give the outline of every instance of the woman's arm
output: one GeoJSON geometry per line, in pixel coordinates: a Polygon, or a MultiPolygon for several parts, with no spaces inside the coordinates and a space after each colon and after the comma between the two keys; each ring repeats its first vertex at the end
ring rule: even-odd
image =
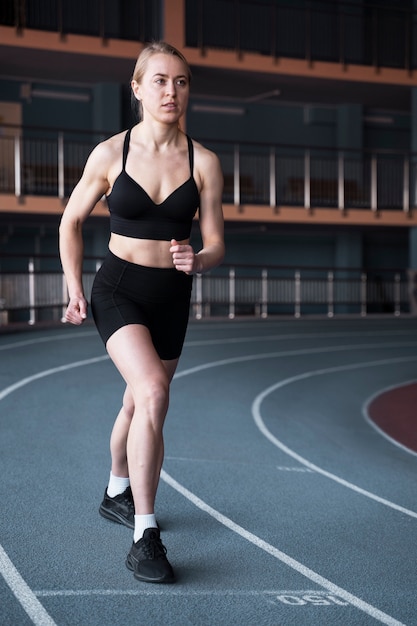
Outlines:
{"type": "Polygon", "coordinates": [[[200,188],[200,199],[199,222],[203,245],[202,249],[196,255],[191,246],[178,244],[175,240],[171,241],[171,252],[173,256],[173,261],[176,268],[189,274],[206,272],[220,264],[224,257],[225,252],[224,239],[224,221],[222,207],[223,177],[218,157],[212,152],[195,143],[195,158],[196,180],[200,188]]]}
{"type": "Polygon", "coordinates": [[[76,324],[80,324],[87,318],[87,304],[84,294],[82,279],[83,255],[83,242],[82,227],[85,220],[92,211],[98,201],[108,189],[109,185],[107,178],[107,174],[109,158],[109,151],[105,144],[100,144],[93,151],[88,159],[82,176],[71,195],[62,217],[59,230],[59,244],[61,261],[67,283],[69,295],[69,303],[63,320],[76,324]]]}

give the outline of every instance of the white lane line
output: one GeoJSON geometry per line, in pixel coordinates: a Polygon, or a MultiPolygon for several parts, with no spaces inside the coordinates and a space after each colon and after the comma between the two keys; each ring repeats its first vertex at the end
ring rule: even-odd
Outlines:
{"type": "Polygon", "coordinates": [[[224,597],[254,597],[256,598],[268,596],[301,596],[305,595],[326,596],[327,592],[319,589],[313,590],[256,590],[212,589],[192,590],[170,586],[161,588],[156,586],[152,587],[148,586],[141,586],[135,589],[87,589],[37,590],[33,592],[39,597],[71,597],[97,595],[98,596],[161,596],[178,596],[186,598],[213,596],[224,597]]]}
{"type": "Polygon", "coordinates": [[[304,379],[331,373],[357,369],[389,365],[397,363],[408,362],[417,360],[417,356],[411,357],[403,357],[359,363],[327,368],[303,373],[278,382],[266,389],[256,397],[252,405],[252,414],[255,422],[259,429],[271,443],[306,467],[338,483],[345,487],[379,503],[416,519],[417,519],[417,512],[405,508],[364,489],[332,473],[325,470],[309,461],[284,444],[271,433],[266,427],[261,414],[261,405],[264,399],[269,395],[279,389],[304,379]]]}
{"type": "Polygon", "coordinates": [[[107,354],[102,356],[93,358],[82,361],[75,362],[65,365],[52,368],[27,377],[18,381],[12,385],[4,389],[0,393],[0,401],[4,399],[6,396],[20,388],[36,380],[61,372],[82,366],[110,359],[107,354]]]}
{"type": "MultiPolygon", "coordinates": [[[[14,566],[4,549],[0,543],[0,573],[8,585],[18,601],[32,620],[36,626],[56,626],[56,624],[46,611],[35,595],[14,566]]],[[[63,366],[52,368],[23,379],[5,389],[0,392],[0,401],[8,395],[27,384],[44,377],[74,368],[99,362],[108,358],[108,355],[71,363],[63,366]]]]}
{"type": "Polygon", "coordinates": [[[173,478],[163,469],[160,476],[165,482],[182,495],[197,507],[206,513],[238,535],[277,559],[321,587],[326,589],[335,595],[341,598],[356,608],[384,624],[388,626],[405,626],[405,625],[387,614],[340,587],[291,557],[240,526],[196,496],[173,478]]]}
{"type": "Polygon", "coordinates": [[[22,607],[36,626],[57,626],[55,622],[47,612],[39,601],[34,593],[21,576],[0,544],[0,572],[22,607]]]}
{"type": "MultiPolygon", "coordinates": [[[[256,342],[256,343],[296,339],[298,341],[306,339],[315,339],[320,338],[321,340],[330,338],[333,339],[338,338],[351,337],[351,333],[339,331],[341,332],[324,333],[309,333],[279,334],[239,337],[233,337],[221,339],[193,340],[186,340],[185,347],[196,347],[212,345],[238,344],[256,342]]],[[[381,333],[377,331],[355,332],[355,340],[361,337],[374,337],[381,338],[381,333]]],[[[396,336],[409,335],[408,331],[391,331],[387,333],[391,339],[396,336]]],[[[403,344],[405,346],[416,345],[408,342],[403,344]]]]}
{"type": "MultiPolygon", "coordinates": [[[[417,342],[408,342],[402,343],[397,342],[393,343],[385,343],[381,345],[367,344],[352,344],[337,346],[324,347],[305,349],[287,350],[283,350],[275,352],[261,353],[236,357],[231,357],[216,361],[204,363],[176,373],[174,377],[176,379],[205,370],[222,366],[265,359],[273,359],[285,357],[298,356],[314,354],[333,353],[360,350],[374,349],[375,350],[402,347],[413,347],[417,346],[417,342]]],[[[409,360],[413,360],[417,357],[413,356],[409,360]]]]}
{"type": "Polygon", "coordinates": [[[378,391],[369,398],[364,404],[362,408],[362,413],[365,420],[372,428],[392,444],[398,447],[404,451],[412,455],[417,456],[417,452],[407,447],[392,437],[380,427],[369,415],[369,408],[371,403],[379,396],[389,391],[417,383],[417,379],[414,379],[400,384],[389,386],[378,391]]]}
{"type": "MultiPolygon", "coordinates": [[[[230,338],[224,338],[201,340],[186,339],[184,347],[197,347],[213,345],[235,344],[271,341],[299,339],[331,338],[332,339],[352,336],[350,332],[338,332],[324,333],[284,334],[260,335],[230,338]]],[[[92,336],[98,336],[97,331],[90,331],[80,332],[76,337],[72,334],[66,333],[28,339],[9,343],[0,346],[0,351],[25,347],[38,344],[64,340],[72,340],[92,336]]],[[[363,337],[381,337],[381,332],[375,331],[360,331],[355,334],[356,339],[363,337]]],[[[398,337],[409,334],[409,331],[401,330],[384,332],[391,338],[398,337]]],[[[411,346],[416,344],[408,343],[401,344],[405,346],[411,346]]],[[[357,344],[359,348],[361,344],[357,344]]]]}
{"type": "MultiPolygon", "coordinates": [[[[0,351],[10,349],[19,348],[42,343],[48,343],[53,342],[59,340],[67,340],[69,339],[74,340],[75,336],[68,334],[61,334],[57,335],[53,335],[46,337],[40,337],[19,341],[14,342],[2,345],[0,345],[0,351]]],[[[87,337],[85,336],[97,335],[97,331],[90,331],[81,333],[76,337],[77,339],[87,337]]]]}
{"type": "MultiPolygon", "coordinates": [[[[203,510],[215,513],[214,517],[232,529],[242,529],[242,536],[256,545],[255,540],[259,543],[260,547],[278,558],[282,556],[283,562],[304,574],[313,581],[319,580],[318,584],[352,603],[388,626],[406,626],[401,623],[327,580],[270,545],[253,535],[210,507],[183,487],[163,470],[160,477],[186,497],[189,495],[194,504],[203,510]],[[313,577],[307,576],[310,572],[313,577]]],[[[267,354],[251,355],[226,359],[197,366],[176,374],[176,378],[192,374],[207,369],[235,363],[270,358],[275,358],[285,356],[354,349],[355,347],[351,345],[332,348],[325,348],[306,350],[286,351],[267,354]]],[[[9,579],[13,582],[15,576],[12,567],[24,584],[10,586],[17,599],[23,607],[32,603],[34,597],[38,601],[31,590],[17,572],[1,545],[0,546],[1,551],[5,558],[0,561],[0,571],[7,583],[9,579]]],[[[99,362],[108,359],[108,355],[76,362],[43,371],[19,381],[0,392],[0,400],[4,399],[7,395],[29,383],[44,377],[74,368],[99,362]]],[[[34,622],[40,626],[52,626],[54,621],[44,623],[34,622]]],[[[399,346],[397,344],[384,344],[383,348],[399,346]]],[[[408,359],[398,359],[396,361],[415,360],[416,356],[408,359]]],[[[361,345],[356,347],[362,349],[367,346],[361,345]]]]}

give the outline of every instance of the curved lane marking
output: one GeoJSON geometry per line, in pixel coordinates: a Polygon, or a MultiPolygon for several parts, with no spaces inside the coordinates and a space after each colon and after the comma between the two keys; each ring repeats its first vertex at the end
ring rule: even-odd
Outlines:
{"type": "Polygon", "coordinates": [[[301,464],[349,489],[367,497],[377,502],[416,519],[417,519],[417,512],[405,508],[364,489],[312,463],[294,451],[284,444],[270,432],[263,421],[260,408],[262,403],[265,398],[276,390],[304,379],[331,373],[378,366],[417,360],[417,356],[411,357],[401,357],[390,359],[371,361],[364,363],[358,363],[321,369],[303,373],[289,378],[274,384],[266,389],[256,397],[252,405],[252,412],[255,422],[259,429],[265,436],[268,440],[285,453],[296,460],[301,464]]]}
{"type": "MultiPolygon", "coordinates": [[[[162,469],[161,477],[164,481],[201,509],[212,516],[221,523],[258,547],[262,549],[312,581],[338,595],[360,610],[368,614],[387,626],[405,626],[404,624],[333,583],[243,528],[207,504],[184,487],[162,469]]],[[[30,617],[36,626],[57,626],[36,596],[18,572],[2,547],[0,545],[0,572],[21,605],[30,617]]],[[[207,369],[235,363],[268,358],[277,358],[283,356],[306,354],[354,349],[354,345],[338,347],[289,351],[231,358],[204,364],[183,371],[176,374],[175,378],[181,377],[207,369]]],[[[6,388],[0,394],[0,401],[11,393],[27,384],[50,375],[78,367],[103,361],[109,358],[107,354],[102,356],[76,362],[46,370],[25,378],[6,388]]],[[[347,482],[311,464],[314,469],[350,488],[354,488],[360,492],[373,498],[382,503],[388,502],[347,482]]],[[[416,357],[369,362],[367,365],[414,360],[416,357]]],[[[278,444],[283,445],[271,435],[266,428],[264,434],[278,444]]],[[[296,460],[303,459],[291,450],[285,447],[296,460]]],[[[361,363],[343,367],[342,369],[360,367],[361,363]]],[[[260,407],[259,399],[265,397],[265,392],[258,397],[258,403],[260,407]]],[[[361,345],[355,347],[362,349],[367,346],[361,345]]],[[[280,386],[279,382],[269,390],[280,386]]],[[[303,458],[304,463],[310,465],[308,461],[303,458]]],[[[393,508],[403,509],[394,504],[393,508]]],[[[390,347],[385,343],[383,348],[390,347]]],[[[413,517],[417,515],[412,512],[413,517]]]]}
{"type": "Polygon", "coordinates": [[[417,379],[412,379],[412,380],[389,386],[385,388],[381,389],[376,392],[364,402],[362,409],[362,414],[366,422],[377,432],[392,444],[398,447],[404,451],[412,455],[417,456],[417,452],[409,448],[391,436],[376,423],[371,417],[369,413],[369,408],[371,404],[376,398],[385,393],[409,385],[417,383],[417,379]]]}
{"type": "Polygon", "coordinates": [[[182,495],[197,507],[206,513],[238,535],[277,559],[313,582],[341,598],[356,608],[384,624],[388,626],[406,626],[406,625],[335,584],[265,541],[237,524],[199,498],[179,483],[166,472],[162,470],[161,477],[165,482],[182,495]]]}
{"type": "Polygon", "coordinates": [[[55,367],[24,378],[11,385],[0,392],[0,401],[4,399],[6,396],[20,388],[36,380],[61,372],[82,366],[95,363],[109,359],[108,355],[103,355],[105,356],[96,357],[82,361],[75,362],[62,366],[55,367]]]}
{"type": "MultiPolygon", "coordinates": [[[[63,334],[58,335],[52,335],[48,337],[39,337],[10,343],[0,346],[0,351],[17,348],[24,347],[41,343],[47,343],[58,340],[74,339],[74,335],[63,334]]],[[[97,335],[97,331],[88,331],[80,334],[80,338],[93,335],[97,335]]]]}

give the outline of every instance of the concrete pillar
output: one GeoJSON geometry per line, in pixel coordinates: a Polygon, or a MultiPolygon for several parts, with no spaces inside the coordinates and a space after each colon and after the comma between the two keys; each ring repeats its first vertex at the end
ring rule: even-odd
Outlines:
{"type": "Polygon", "coordinates": [[[121,90],[119,84],[111,83],[97,83],[93,89],[93,114],[92,127],[94,130],[107,132],[111,134],[121,131],[121,90]]]}
{"type": "MultiPolygon", "coordinates": [[[[362,234],[359,232],[341,232],[336,236],[335,259],[334,265],[336,269],[335,274],[335,280],[340,282],[341,286],[345,280],[349,284],[350,280],[360,280],[363,257],[363,249],[362,234]]],[[[358,313],[357,305],[352,307],[350,304],[339,304],[335,306],[335,314],[347,314],[358,313]]]]}
{"type": "Polygon", "coordinates": [[[342,149],[353,149],[362,150],[363,146],[363,106],[359,104],[357,105],[341,105],[338,107],[337,124],[337,146],[342,149]]]}
{"type": "Polygon", "coordinates": [[[335,261],[335,268],[351,269],[349,268],[361,270],[362,265],[362,234],[359,232],[340,232],[336,238],[335,261]]]}

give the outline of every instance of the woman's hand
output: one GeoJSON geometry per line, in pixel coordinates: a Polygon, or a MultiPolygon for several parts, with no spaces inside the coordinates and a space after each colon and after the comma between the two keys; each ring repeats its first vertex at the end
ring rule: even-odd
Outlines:
{"type": "Polygon", "coordinates": [[[69,302],[64,317],[62,318],[62,322],[69,322],[76,325],[80,325],[84,322],[87,317],[87,302],[83,296],[78,297],[72,297],[69,302]]]}
{"type": "Polygon", "coordinates": [[[170,251],[172,255],[173,264],[178,271],[182,271],[188,274],[192,274],[198,271],[196,267],[197,264],[196,259],[196,255],[191,245],[186,244],[182,244],[178,243],[175,239],[171,239],[171,244],[170,251]]]}

